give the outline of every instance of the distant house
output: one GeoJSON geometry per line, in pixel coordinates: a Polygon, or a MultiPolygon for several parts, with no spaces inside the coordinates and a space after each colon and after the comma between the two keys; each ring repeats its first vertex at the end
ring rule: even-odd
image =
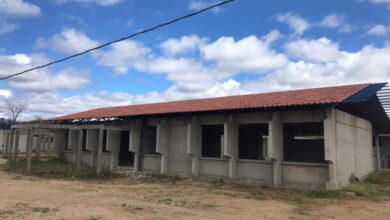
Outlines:
{"type": "Polygon", "coordinates": [[[53,137],[53,145],[60,156],[78,164],[83,163],[97,167],[98,173],[102,167],[113,169],[126,167],[135,171],[142,172],[187,176],[198,178],[221,179],[253,184],[282,185],[286,187],[336,189],[347,185],[351,177],[363,178],[376,169],[388,167],[386,160],[390,154],[386,153],[390,148],[390,124],[384,106],[380,99],[386,96],[385,84],[361,84],[353,85],[245,95],[193,100],[116,107],[96,109],[51,119],[51,124],[29,124],[12,126],[14,130],[29,130],[30,136],[38,134],[53,137]]]}

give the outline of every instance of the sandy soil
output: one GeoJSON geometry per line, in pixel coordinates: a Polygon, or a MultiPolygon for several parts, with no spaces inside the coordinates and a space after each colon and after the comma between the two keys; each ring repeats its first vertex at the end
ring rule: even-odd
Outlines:
{"type": "Polygon", "coordinates": [[[55,180],[33,177],[20,176],[6,173],[0,169],[0,219],[84,219],[88,220],[99,219],[223,219],[348,219],[389,219],[390,213],[390,201],[373,201],[360,199],[336,200],[313,199],[313,201],[306,202],[304,207],[290,201],[263,199],[251,196],[238,191],[226,190],[215,188],[215,184],[189,180],[164,183],[148,183],[125,179],[126,178],[97,181],[75,181],[55,180]]]}

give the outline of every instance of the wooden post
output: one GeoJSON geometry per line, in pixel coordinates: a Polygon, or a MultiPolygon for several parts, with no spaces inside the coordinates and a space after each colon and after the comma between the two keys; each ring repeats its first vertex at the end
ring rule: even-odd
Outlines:
{"type": "Polygon", "coordinates": [[[99,129],[98,142],[97,154],[97,158],[96,162],[97,162],[96,166],[97,170],[97,174],[100,174],[102,169],[102,156],[103,146],[104,130],[105,129],[101,128],[99,129]]]}
{"type": "Polygon", "coordinates": [[[26,152],[27,168],[27,172],[30,173],[31,171],[31,164],[33,143],[33,130],[31,129],[28,130],[27,141],[26,152]]]}

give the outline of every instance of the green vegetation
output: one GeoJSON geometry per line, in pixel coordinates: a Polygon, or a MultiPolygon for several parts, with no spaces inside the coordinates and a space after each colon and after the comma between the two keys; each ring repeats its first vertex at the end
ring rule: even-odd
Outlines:
{"type": "MultiPolygon", "coordinates": [[[[54,178],[67,179],[83,179],[81,180],[106,178],[106,177],[110,176],[110,171],[105,168],[99,176],[94,168],[84,165],[79,168],[74,164],[70,162],[56,158],[50,158],[48,159],[39,161],[35,160],[32,161],[32,167],[30,175],[42,177],[54,178]]],[[[10,172],[14,172],[22,174],[26,174],[26,159],[20,159],[15,163],[10,164],[8,163],[4,166],[4,170],[10,172]]]]}
{"type": "Polygon", "coordinates": [[[56,212],[59,210],[57,209],[52,209],[48,207],[33,207],[32,210],[34,212],[38,212],[44,214],[51,212],[56,212]]]}

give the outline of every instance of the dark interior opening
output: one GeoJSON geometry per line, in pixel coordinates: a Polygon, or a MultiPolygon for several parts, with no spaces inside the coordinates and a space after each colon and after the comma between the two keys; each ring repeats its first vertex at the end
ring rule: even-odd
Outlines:
{"type": "Polygon", "coordinates": [[[128,131],[121,131],[120,149],[119,156],[119,166],[134,166],[134,153],[130,152],[129,151],[129,144],[130,132],[128,131]]]}
{"type": "Polygon", "coordinates": [[[65,137],[67,138],[63,139],[66,141],[63,143],[65,147],[65,150],[70,150],[68,144],[69,146],[69,130],[66,130],[65,133],[65,137]]]}
{"type": "Polygon", "coordinates": [[[224,126],[222,125],[203,125],[202,128],[202,157],[208,157],[221,158],[222,156],[221,147],[222,149],[222,137],[224,134],[224,126]]]}
{"type": "Polygon", "coordinates": [[[157,127],[153,126],[143,126],[142,128],[141,137],[142,137],[141,141],[141,145],[142,153],[145,154],[157,154],[156,150],[157,138],[157,127]]]}
{"type": "Polygon", "coordinates": [[[82,132],[83,132],[82,139],[83,137],[82,144],[82,151],[88,151],[87,148],[87,129],[83,129],[82,132]]]}
{"type": "Polygon", "coordinates": [[[107,149],[107,130],[104,130],[103,133],[103,147],[102,152],[109,152],[107,149]]]}
{"type": "Polygon", "coordinates": [[[283,131],[284,161],[300,162],[317,163],[325,163],[324,142],[324,132],[323,123],[287,123],[283,125],[283,131]]]}
{"type": "Polygon", "coordinates": [[[265,152],[267,147],[268,133],[268,124],[243,124],[239,126],[239,159],[263,160],[266,157],[265,152]]]}

